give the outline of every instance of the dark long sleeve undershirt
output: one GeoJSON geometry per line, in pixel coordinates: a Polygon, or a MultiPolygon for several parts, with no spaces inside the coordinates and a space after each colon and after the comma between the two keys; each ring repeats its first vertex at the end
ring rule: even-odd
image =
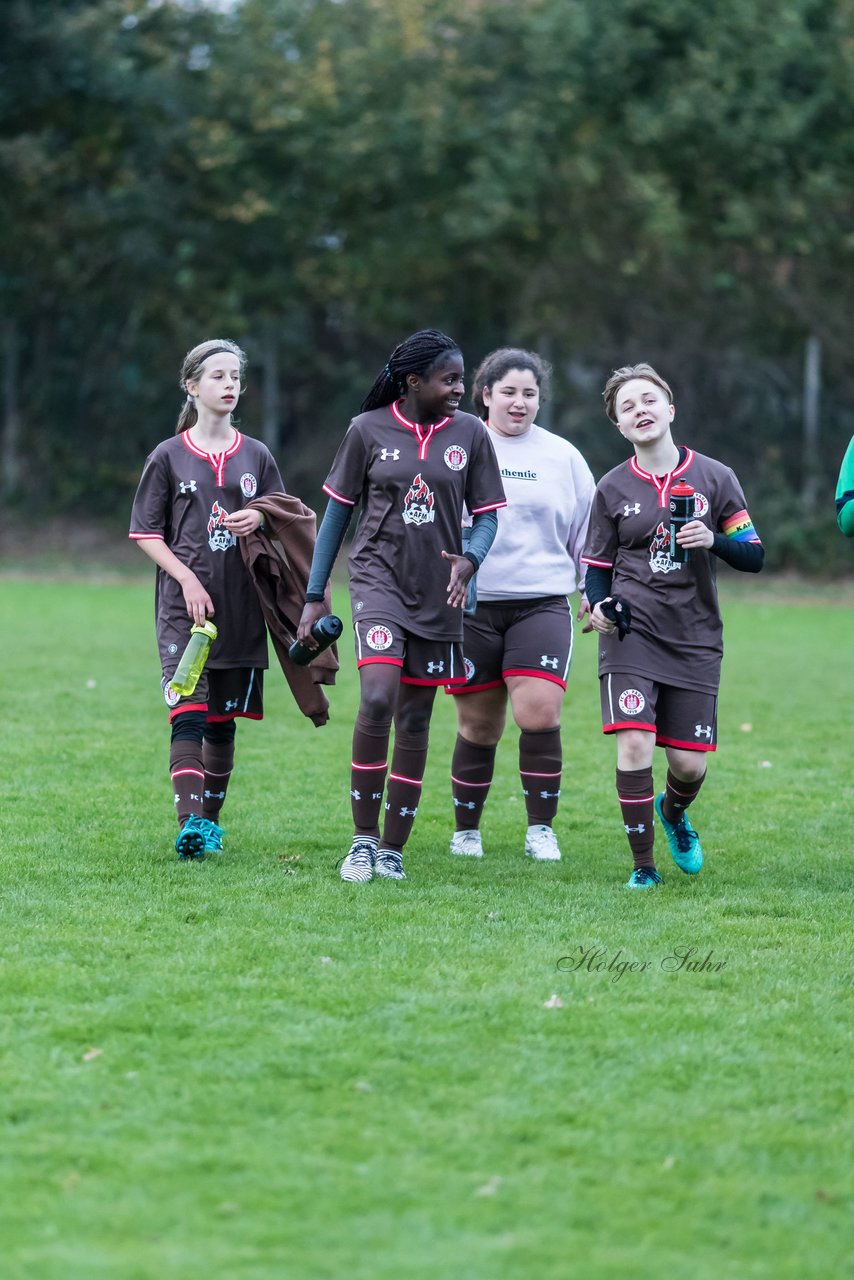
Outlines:
{"type": "Polygon", "coordinates": [[[328,580],[350,523],[353,507],[330,498],[318,533],[313,555],[306,596],[306,602],[322,601],[328,580]]]}
{"type": "MultiPolygon", "coordinates": [[[[353,508],[335,499],[330,498],[318,532],[311,567],[306,595],[307,602],[321,601],[334,564],[343,542],[352,516],[353,508]]],[[[473,518],[471,538],[466,549],[466,556],[477,569],[491,546],[497,530],[497,516],[494,511],[479,513],[473,518]]]]}
{"type": "MultiPolygon", "coordinates": [[[[738,571],[757,573],[762,569],[764,562],[764,548],[760,543],[738,542],[728,538],[723,534],[715,533],[713,544],[709,551],[738,571]]],[[[611,594],[613,570],[588,565],[586,572],[586,594],[591,610],[599,603],[611,594]]]]}

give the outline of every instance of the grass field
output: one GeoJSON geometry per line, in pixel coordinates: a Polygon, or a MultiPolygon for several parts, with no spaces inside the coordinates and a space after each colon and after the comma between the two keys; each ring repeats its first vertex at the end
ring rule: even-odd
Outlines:
{"type": "Polygon", "coordinates": [[[448,763],[454,732],[451,699],[438,700],[422,806],[407,853],[407,882],[342,885],[334,865],[349,843],[348,760],[357,686],[348,644],[328,726],[318,731],[299,715],[279,675],[269,673],[266,721],[239,727],[237,768],[225,815],[229,850],[221,860],[185,865],[175,859],[165,724],[153,638],[151,582],[0,581],[3,625],[2,948],[0,955],[0,1275],[6,1280],[269,1280],[508,1280],[523,1277],[827,1280],[854,1275],[852,1099],[852,774],[851,647],[854,607],[768,584],[747,589],[728,574],[720,746],[693,814],[708,856],[700,878],[683,877],[660,849],[665,886],[648,895],[623,891],[629,862],[613,787],[613,744],[600,736],[592,638],[579,637],[563,729],[568,760],[557,827],[565,859],[553,867],[526,861],[514,733],[503,744],[484,824],[485,860],[451,859],[448,763]],[[667,960],[690,947],[701,969],[667,960]]]}

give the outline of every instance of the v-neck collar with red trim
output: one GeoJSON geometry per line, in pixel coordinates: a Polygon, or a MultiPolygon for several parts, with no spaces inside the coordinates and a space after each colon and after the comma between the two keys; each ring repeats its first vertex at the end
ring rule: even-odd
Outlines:
{"type": "Polygon", "coordinates": [[[447,416],[435,423],[425,426],[419,423],[412,422],[403,415],[399,405],[403,403],[402,399],[397,402],[392,402],[389,406],[393,416],[400,424],[413,432],[419,443],[418,460],[422,461],[426,459],[428,447],[433,435],[446,426],[452,421],[452,416],[447,416]]]}
{"type": "Polygon", "coordinates": [[[683,446],[685,450],[685,457],[672,471],[663,476],[657,476],[644,470],[639,465],[635,455],[629,461],[629,466],[634,475],[655,487],[658,492],[658,506],[666,509],[669,505],[669,490],[674,480],[684,473],[694,460],[694,451],[683,446]]]}
{"type": "Polygon", "coordinates": [[[230,447],[223,452],[216,454],[205,451],[196,446],[189,436],[189,430],[182,433],[182,439],[185,446],[195,457],[206,460],[212,468],[216,477],[216,487],[224,487],[224,472],[227,461],[237,453],[242,445],[243,438],[240,432],[235,429],[235,438],[230,447]]]}

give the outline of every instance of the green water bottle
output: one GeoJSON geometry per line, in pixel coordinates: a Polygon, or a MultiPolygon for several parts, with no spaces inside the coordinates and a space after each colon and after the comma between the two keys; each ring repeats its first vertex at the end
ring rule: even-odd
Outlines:
{"type": "Polygon", "coordinates": [[[168,686],[183,697],[190,696],[194,691],[208,657],[212,643],[217,637],[217,629],[213,622],[207,620],[204,624],[192,626],[190,639],[168,686]]]}

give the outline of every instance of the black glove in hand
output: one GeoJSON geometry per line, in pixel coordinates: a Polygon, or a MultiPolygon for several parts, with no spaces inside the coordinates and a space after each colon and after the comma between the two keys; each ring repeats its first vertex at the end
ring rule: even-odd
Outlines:
{"type": "Polygon", "coordinates": [[[611,597],[600,603],[601,612],[606,618],[615,623],[620,641],[631,631],[631,609],[628,601],[623,601],[616,597],[611,597]]]}

